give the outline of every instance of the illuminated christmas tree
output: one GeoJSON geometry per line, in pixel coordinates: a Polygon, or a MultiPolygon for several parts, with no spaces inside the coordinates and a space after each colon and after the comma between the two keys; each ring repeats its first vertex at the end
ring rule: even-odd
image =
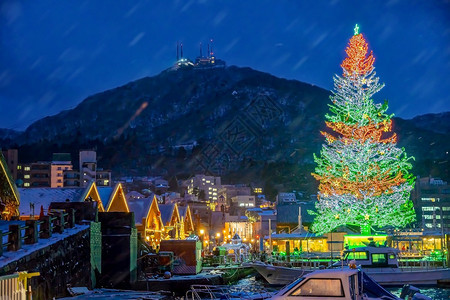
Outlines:
{"type": "Polygon", "coordinates": [[[360,226],[364,235],[370,234],[371,228],[389,226],[400,228],[415,220],[415,214],[412,203],[409,198],[414,185],[414,176],[408,172],[412,167],[410,161],[413,157],[408,157],[403,149],[396,146],[397,135],[392,132],[392,115],[384,114],[388,108],[387,103],[377,104],[370,98],[383,87],[375,73],[373,64],[375,60],[372,51],[368,54],[368,45],[356,24],[355,33],[346,49],[347,56],[342,63],[343,75],[334,77],[335,89],[331,97],[330,114],[325,115],[328,132],[321,132],[326,139],[319,157],[313,155],[317,165],[313,176],[320,181],[316,215],[312,230],[320,234],[329,232],[339,226],[347,224],[360,226]]]}

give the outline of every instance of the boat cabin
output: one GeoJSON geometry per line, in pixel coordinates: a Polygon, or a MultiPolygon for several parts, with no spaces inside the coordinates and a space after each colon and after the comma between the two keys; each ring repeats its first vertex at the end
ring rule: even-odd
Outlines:
{"type": "Polygon", "coordinates": [[[356,300],[367,299],[366,297],[378,299],[399,299],[385,290],[361,271],[357,269],[344,268],[342,269],[329,269],[316,271],[298,279],[286,286],[273,296],[272,299],[285,300],[291,299],[300,300],[329,299],[356,300]]]}
{"type": "MultiPolygon", "coordinates": [[[[368,246],[366,247],[361,247],[345,250],[343,253],[343,260],[347,262],[355,260],[356,264],[364,268],[379,267],[385,267],[398,268],[398,259],[397,259],[399,251],[398,249],[389,247],[376,247],[368,246]]],[[[334,265],[339,265],[339,262],[334,265]]]]}

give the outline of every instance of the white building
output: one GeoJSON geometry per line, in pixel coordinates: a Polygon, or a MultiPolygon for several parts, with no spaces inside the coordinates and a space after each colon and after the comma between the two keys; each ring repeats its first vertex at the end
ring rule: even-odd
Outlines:
{"type": "Polygon", "coordinates": [[[256,206],[255,196],[251,195],[238,195],[231,198],[233,204],[234,202],[235,206],[242,208],[252,208],[256,206]]]}
{"type": "Polygon", "coordinates": [[[200,175],[196,175],[192,178],[191,178],[188,184],[188,194],[199,194],[202,190],[205,195],[205,199],[211,201],[218,201],[218,192],[221,187],[221,178],[212,176],[200,175]]]}

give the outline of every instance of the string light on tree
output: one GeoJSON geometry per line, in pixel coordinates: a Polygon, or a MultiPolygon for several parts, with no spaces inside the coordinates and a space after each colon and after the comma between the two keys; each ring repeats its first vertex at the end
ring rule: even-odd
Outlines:
{"type": "Polygon", "coordinates": [[[343,75],[334,77],[335,89],[331,97],[330,114],[325,115],[327,131],[321,132],[326,141],[319,156],[313,155],[317,165],[313,176],[320,182],[319,188],[316,217],[312,229],[319,233],[329,232],[339,226],[347,224],[360,226],[364,234],[370,234],[371,226],[382,227],[387,226],[402,227],[415,220],[415,213],[409,197],[414,185],[414,176],[409,173],[412,167],[410,161],[414,157],[408,157],[403,148],[396,147],[397,137],[392,131],[392,115],[385,114],[388,108],[386,100],[383,104],[374,103],[372,96],[385,86],[380,84],[373,65],[375,60],[372,51],[368,52],[368,45],[356,24],[353,35],[346,50],[347,57],[342,62],[343,75]]]}

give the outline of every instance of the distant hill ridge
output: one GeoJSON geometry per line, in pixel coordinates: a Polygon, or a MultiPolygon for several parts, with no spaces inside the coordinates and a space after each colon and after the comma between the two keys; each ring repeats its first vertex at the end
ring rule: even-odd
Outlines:
{"type": "MultiPolygon", "coordinates": [[[[197,172],[234,176],[238,175],[253,180],[265,180],[264,168],[273,163],[301,166],[301,176],[294,182],[309,181],[309,172],[313,169],[312,153],[318,153],[324,140],[320,133],[324,126],[324,116],[328,111],[330,91],[303,82],[278,78],[272,75],[247,68],[231,66],[227,68],[166,70],[155,76],[142,78],[119,87],[90,96],[73,109],[36,121],[22,133],[0,130],[2,148],[15,146],[20,148],[19,157],[20,161],[50,160],[53,152],[72,152],[74,157],[80,148],[96,148],[102,166],[117,172],[143,174],[162,172],[168,174],[193,174],[197,172]]],[[[450,112],[438,114],[428,114],[409,120],[394,117],[394,131],[399,135],[399,146],[404,146],[408,155],[414,155],[418,161],[445,159],[450,146],[450,112]]],[[[291,176],[297,176],[296,166],[291,176]]],[[[279,174],[281,181],[287,174],[279,174]]]]}

